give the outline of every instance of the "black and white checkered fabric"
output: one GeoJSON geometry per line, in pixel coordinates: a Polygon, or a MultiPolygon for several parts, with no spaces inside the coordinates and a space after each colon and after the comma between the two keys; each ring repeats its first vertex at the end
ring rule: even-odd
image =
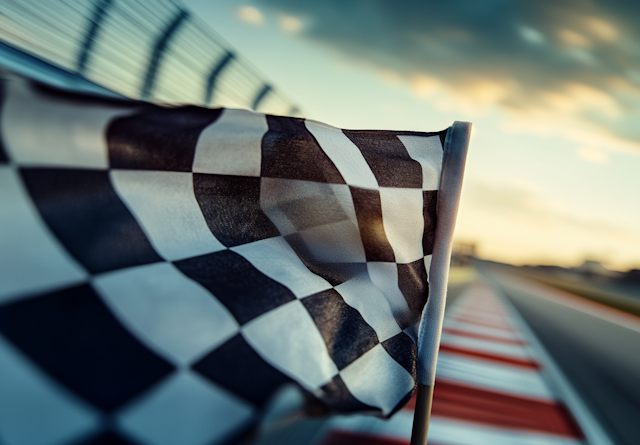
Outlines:
{"type": "Polygon", "coordinates": [[[427,271],[433,248],[444,133],[427,133],[342,130],[310,120],[273,116],[237,109],[167,108],[141,103],[70,95],[13,78],[4,82],[2,90],[0,164],[0,442],[4,444],[94,444],[199,445],[232,442],[257,422],[270,400],[282,387],[298,386],[310,406],[333,412],[369,411],[387,416],[406,402],[415,388],[417,322],[428,297],[427,271]]]}

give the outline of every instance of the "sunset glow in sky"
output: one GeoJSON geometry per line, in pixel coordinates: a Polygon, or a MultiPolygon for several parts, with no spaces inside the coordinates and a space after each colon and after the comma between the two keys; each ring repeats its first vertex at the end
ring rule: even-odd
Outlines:
{"type": "Polygon", "coordinates": [[[477,243],[481,257],[518,264],[553,263],[566,266],[577,265],[587,258],[603,261],[607,266],[622,270],[640,267],[640,32],[640,2],[569,0],[533,2],[500,0],[479,2],[472,0],[441,2],[438,8],[421,1],[344,0],[315,2],[308,0],[184,0],[188,8],[207,23],[274,82],[274,86],[299,105],[304,116],[344,128],[434,131],[443,129],[456,120],[468,120],[474,124],[456,238],[477,243]]]}

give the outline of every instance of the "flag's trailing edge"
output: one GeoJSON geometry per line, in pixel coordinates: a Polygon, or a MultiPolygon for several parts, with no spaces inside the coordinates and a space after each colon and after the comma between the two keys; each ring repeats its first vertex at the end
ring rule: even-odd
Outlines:
{"type": "Polygon", "coordinates": [[[443,164],[437,208],[438,221],[435,233],[435,239],[429,273],[430,279],[430,297],[424,309],[419,327],[417,378],[418,382],[411,440],[411,445],[426,445],[436,373],[436,368],[446,301],[447,286],[453,236],[461,193],[463,176],[470,136],[471,124],[466,122],[456,122],[448,130],[444,144],[443,164]]]}
{"type": "Polygon", "coordinates": [[[453,237],[460,198],[471,128],[471,123],[456,121],[448,130],[444,144],[443,164],[440,185],[437,208],[438,223],[436,229],[435,240],[429,274],[429,283],[430,287],[429,298],[422,316],[419,330],[417,379],[420,384],[431,386],[435,384],[436,365],[446,301],[447,286],[453,237]]]}
{"type": "Polygon", "coordinates": [[[79,95],[48,89],[15,77],[2,83],[0,126],[0,438],[9,443],[79,443],[115,440],[153,445],[232,442],[256,424],[278,394],[297,387],[308,412],[368,412],[387,417],[409,401],[417,382],[431,383],[440,330],[451,241],[468,132],[463,123],[435,133],[342,130],[310,120],[266,115],[243,110],[172,107],[79,95]]]}

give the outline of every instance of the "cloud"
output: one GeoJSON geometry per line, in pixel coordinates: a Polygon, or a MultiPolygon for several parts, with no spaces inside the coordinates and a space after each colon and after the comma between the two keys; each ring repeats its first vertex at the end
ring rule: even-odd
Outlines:
{"type": "Polygon", "coordinates": [[[287,15],[282,15],[279,19],[279,24],[282,29],[287,32],[294,34],[299,33],[302,29],[303,25],[301,20],[295,17],[287,15]]]}
{"type": "Polygon", "coordinates": [[[262,13],[257,8],[249,6],[244,6],[237,9],[236,12],[237,16],[244,22],[253,25],[259,25],[263,23],[264,19],[262,13]]]}
{"type": "Polygon", "coordinates": [[[577,149],[577,154],[579,158],[588,162],[599,164],[607,164],[609,161],[609,156],[605,151],[596,149],[589,147],[582,146],[577,149]]]}
{"type": "Polygon", "coordinates": [[[545,37],[542,33],[535,29],[530,27],[525,26],[521,26],[517,28],[523,38],[530,43],[539,45],[545,43],[547,39],[545,37]]]}
{"type": "Polygon", "coordinates": [[[640,230],[633,225],[626,225],[617,221],[609,222],[604,219],[607,215],[581,214],[571,210],[571,204],[547,199],[536,184],[520,180],[507,183],[496,183],[477,180],[465,181],[459,215],[456,226],[456,238],[470,240],[478,244],[481,256],[515,264],[528,264],[543,263],[569,266],[578,265],[587,257],[604,259],[613,267],[623,271],[638,265],[637,253],[640,248],[640,230]]]}
{"type": "MultiPolygon", "coordinates": [[[[629,149],[640,153],[640,76],[637,67],[640,63],[640,3],[621,0],[546,0],[535,2],[524,0],[454,0],[447,2],[425,2],[421,0],[327,0],[320,2],[308,0],[255,0],[260,4],[282,15],[304,18],[305,27],[299,33],[376,68],[381,73],[393,73],[418,97],[468,113],[498,107],[514,118],[544,114],[561,117],[562,125],[552,118],[545,124],[561,136],[568,138],[563,129],[575,134],[581,127],[605,143],[599,149],[629,149]]],[[[526,124],[521,122],[518,129],[529,131],[526,124]]]]}
{"type": "Polygon", "coordinates": [[[511,221],[516,226],[527,226],[536,228],[540,230],[553,230],[562,229],[572,231],[581,231],[594,236],[626,241],[632,238],[638,238],[638,231],[602,220],[577,215],[567,210],[563,203],[551,201],[540,196],[535,186],[527,183],[493,184],[481,181],[475,181],[465,186],[465,191],[463,205],[475,208],[496,217],[511,221]]]}
{"type": "Polygon", "coordinates": [[[592,44],[591,40],[586,36],[571,29],[560,29],[557,34],[560,42],[569,47],[586,48],[591,48],[592,44]]]}

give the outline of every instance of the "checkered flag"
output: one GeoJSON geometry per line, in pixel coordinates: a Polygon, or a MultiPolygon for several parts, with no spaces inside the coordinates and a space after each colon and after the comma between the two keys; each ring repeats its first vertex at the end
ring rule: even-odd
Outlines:
{"type": "Polygon", "coordinates": [[[457,196],[443,204],[441,184],[461,182],[462,172],[447,175],[447,151],[456,127],[436,133],[342,130],[310,120],[266,115],[245,110],[155,106],[146,103],[73,95],[11,77],[2,84],[0,164],[0,441],[4,444],[96,444],[197,445],[235,442],[252,429],[283,391],[297,390],[308,412],[369,412],[386,417],[406,403],[436,360],[418,365],[424,344],[438,344],[441,319],[421,319],[427,300],[437,313],[443,299],[453,222],[446,207],[457,207],[457,196]]]}

